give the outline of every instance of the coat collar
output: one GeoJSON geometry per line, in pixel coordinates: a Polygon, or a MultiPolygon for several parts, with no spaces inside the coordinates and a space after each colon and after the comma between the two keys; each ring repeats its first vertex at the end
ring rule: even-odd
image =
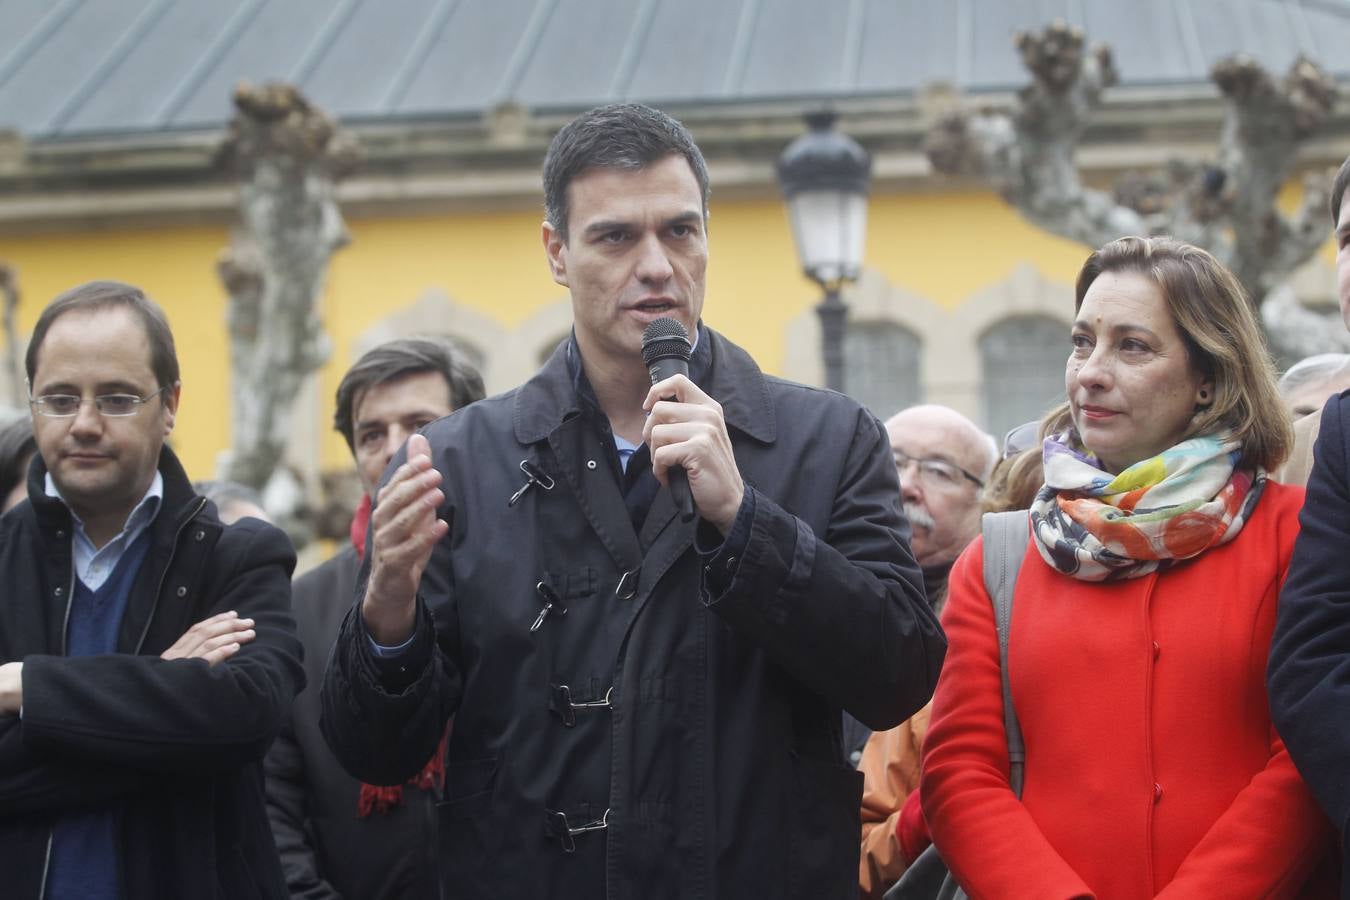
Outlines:
{"type": "MultiPolygon", "coordinates": [[[[739,431],[762,443],[773,443],[776,439],[776,417],[770,398],[766,378],[747,352],[700,322],[700,349],[706,339],[711,357],[708,381],[700,386],[721,404],[728,428],[739,431]]],[[[581,414],[582,404],[566,357],[574,340],[569,339],[561,344],[540,370],[515,393],[513,416],[516,437],[522,444],[532,444],[544,440],[568,418],[581,414]]]]}

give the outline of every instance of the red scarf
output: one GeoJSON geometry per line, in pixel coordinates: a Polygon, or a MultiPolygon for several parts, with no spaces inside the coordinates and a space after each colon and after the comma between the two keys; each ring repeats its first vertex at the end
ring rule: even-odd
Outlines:
{"type": "Polygon", "coordinates": [[[364,559],[367,532],[372,510],[372,502],[369,494],[364,494],[354,513],[350,528],[350,539],[359,559],[364,559]]]}
{"type": "MultiPolygon", "coordinates": [[[[404,789],[402,785],[382,786],[361,783],[358,801],[358,818],[367,818],[373,813],[386,813],[402,802],[404,789]]],[[[449,723],[435,752],[421,771],[408,780],[407,784],[412,785],[423,791],[434,789],[438,791],[443,788],[445,776],[445,759],[450,728],[449,723]]]]}
{"type": "MultiPolygon", "coordinates": [[[[358,817],[364,819],[376,812],[384,814],[402,803],[404,786],[380,786],[361,783],[358,801],[358,817]]],[[[407,783],[425,791],[434,789],[438,791],[443,788],[445,776],[445,760],[450,729],[450,722],[447,726],[435,752],[420,772],[409,779],[407,783]]],[[[359,558],[363,559],[372,506],[371,499],[367,493],[356,509],[350,530],[350,538],[359,558]]]]}

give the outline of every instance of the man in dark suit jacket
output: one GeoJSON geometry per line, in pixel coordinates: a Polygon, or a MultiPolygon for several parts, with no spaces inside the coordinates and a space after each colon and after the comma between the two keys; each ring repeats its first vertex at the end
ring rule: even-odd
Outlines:
{"type": "MultiPolygon", "coordinates": [[[[1297,543],[1280,602],[1280,610],[1269,661],[1268,680],[1272,717],[1297,766],[1341,834],[1342,871],[1350,873],[1350,718],[1345,714],[1350,707],[1350,571],[1345,550],[1350,546],[1350,395],[1349,391],[1331,399],[1323,410],[1297,543]]],[[[1335,179],[1331,208],[1338,248],[1338,282],[1341,313],[1350,328],[1350,203],[1344,202],[1350,189],[1350,162],[1348,158],[1335,179]]],[[[1350,900],[1350,879],[1343,878],[1341,896],[1350,900]]]]}
{"type": "Polygon", "coordinates": [[[388,461],[414,430],[484,397],[483,378],[446,339],[416,337],[388,341],[366,352],[348,371],[337,389],[334,425],[350,447],[365,494],[351,530],[351,542],[331,559],[293,582],[293,607],[310,685],[300,695],[265,759],[267,810],[291,898],[307,900],[435,900],[440,894],[436,857],[438,828],[436,808],[444,773],[444,751],[438,751],[409,783],[391,788],[364,784],[344,771],[319,734],[319,683],[342,620],[354,601],[360,558],[365,548],[371,498],[388,461]]]}
{"type": "Polygon", "coordinates": [[[225,527],[211,502],[195,493],[168,441],[183,396],[174,338],[162,311],[135,286],[91,281],[51,301],[36,322],[25,360],[37,454],[28,469],[27,497],[0,520],[0,896],[49,900],[177,900],[185,897],[279,899],[286,896],[277,852],[266,830],[261,761],[305,679],[289,605],[294,553],[284,532],[253,518],[225,527]]]}

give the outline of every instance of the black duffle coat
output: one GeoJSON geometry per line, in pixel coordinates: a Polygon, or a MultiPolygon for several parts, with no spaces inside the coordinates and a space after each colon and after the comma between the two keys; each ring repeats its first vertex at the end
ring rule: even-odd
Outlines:
{"type": "Polygon", "coordinates": [[[374,783],[400,783],[421,767],[454,713],[446,793],[441,805],[443,886],[451,896],[466,898],[854,898],[856,885],[861,777],[843,758],[841,710],[880,730],[896,725],[928,701],[942,663],[946,641],[924,597],[920,572],[911,557],[888,436],[876,418],[845,396],[764,376],[744,351],[705,327],[710,357],[700,385],[720,402],[754,512],[740,559],[698,552],[717,534],[706,523],[682,522],[663,487],[636,534],[623,500],[608,423],[586,408],[565,343],[530,382],[512,392],[474,404],[425,428],[447,497],[438,514],[451,525],[423,575],[414,643],[393,661],[377,658],[357,606],[345,621],[325,676],[322,701],[324,736],[353,775],[374,783]],[[524,482],[522,460],[543,474],[513,507],[506,501],[524,482]],[[554,607],[533,629],[548,599],[554,607]]]}

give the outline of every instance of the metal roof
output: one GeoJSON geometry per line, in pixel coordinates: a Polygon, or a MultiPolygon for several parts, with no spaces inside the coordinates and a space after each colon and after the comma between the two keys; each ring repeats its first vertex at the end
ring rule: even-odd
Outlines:
{"type": "Polygon", "coordinates": [[[1124,85],[1204,83],[1213,61],[1243,51],[1281,73],[1301,51],[1335,74],[1350,74],[1350,4],[1341,0],[733,0],[0,0],[0,125],[36,137],[217,127],[229,117],[231,87],[240,79],[294,81],[321,107],[345,119],[395,119],[477,113],[508,101],[536,110],[577,108],[617,99],[635,99],[670,105],[912,92],[925,84],[943,80],[969,92],[1020,87],[1027,78],[1010,43],[1012,33],[1062,19],[1083,27],[1091,40],[1111,43],[1124,85]]]}

